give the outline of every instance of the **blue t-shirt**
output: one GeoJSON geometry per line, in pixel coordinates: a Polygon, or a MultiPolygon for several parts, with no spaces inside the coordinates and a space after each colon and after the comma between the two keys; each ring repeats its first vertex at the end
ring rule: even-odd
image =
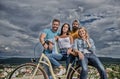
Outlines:
{"type": "Polygon", "coordinates": [[[44,29],[42,33],[45,33],[46,35],[46,36],[45,40],[49,40],[54,39],[55,36],[59,35],[58,31],[54,32],[53,33],[52,29],[45,29],[45,31],[44,29]]]}
{"type": "MultiPolygon", "coordinates": [[[[55,36],[59,35],[58,31],[54,32],[53,33],[52,29],[45,29],[45,31],[44,29],[42,33],[46,34],[46,36],[45,40],[48,40],[54,43],[55,43],[55,39],[54,41],[55,36]]],[[[45,54],[50,53],[52,52],[48,50],[45,50],[44,52],[45,54]]],[[[53,50],[56,50],[56,47],[54,46],[53,50]]]]}

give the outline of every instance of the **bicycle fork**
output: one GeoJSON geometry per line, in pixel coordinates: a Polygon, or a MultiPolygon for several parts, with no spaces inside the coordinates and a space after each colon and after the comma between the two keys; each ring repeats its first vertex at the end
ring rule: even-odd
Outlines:
{"type": "Polygon", "coordinates": [[[52,76],[54,78],[52,79],[56,79],[56,77],[53,71],[52,65],[51,64],[48,58],[48,57],[43,54],[42,54],[38,64],[37,63],[37,67],[36,67],[34,72],[31,78],[29,79],[33,79],[40,65],[40,63],[46,64],[49,68],[52,76]],[[46,62],[41,60],[44,59],[46,60],[46,62]]]}
{"type": "Polygon", "coordinates": [[[39,62],[31,78],[29,79],[33,79],[37,71],[40,64],[39,62]]]}

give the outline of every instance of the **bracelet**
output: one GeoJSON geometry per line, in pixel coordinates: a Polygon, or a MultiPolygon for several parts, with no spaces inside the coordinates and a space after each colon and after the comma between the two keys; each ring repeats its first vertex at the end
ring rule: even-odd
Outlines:
{"type": "Polygon", "coordinates": [[[41,45],[44,46],[46,42],[45,42],[41,45]]]}

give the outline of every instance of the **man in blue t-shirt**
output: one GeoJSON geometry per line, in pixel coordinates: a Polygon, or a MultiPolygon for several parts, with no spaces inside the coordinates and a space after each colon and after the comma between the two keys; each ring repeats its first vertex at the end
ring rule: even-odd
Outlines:
{"type": "Polygon", "coordinates": [[[46,54],[51,52],[47,49],[51,49],[52,50],[53,45],[50,44],[53,43],[54,45],[54,37],[58,35],[58,29],[60,25],[60,21],[58,19],[54,19],[52,22],[52,28],[43,30],[42,34],[40,36],[40,41],[45,50],[44,54],[45,53],[46,54]],[[47,52],[47,50],[48,50],[48,51],[47,52]]]}
{"type": "MultiPolygon", "coordinates": [[[[43,54],[44,52],[49,59],[50,61],[53,65],[61,65],[57,62],[56,57],[58,60],[61,59],[62,56],[58,54],[52,54],[52,49],[56,47],[53,47],[55,43],[54,37],[58,35],[59,33],[58,34],[58,29],[60,25],[60,21],[58,19],[54,19],[52,22],[52,28],[43,30],[42,34],[40,36],[40,42],[44,48],[44,50],[43,54]],[[54,43],[53,44],[53,45],[50,44],[54,43]],[[50,49],[51,49],[51,50],[50,51],[50,49]]],[[[51,76],[48,70],[47,73],[49,77],[49,79],[51,79],[50,76],[51,76]]]]}

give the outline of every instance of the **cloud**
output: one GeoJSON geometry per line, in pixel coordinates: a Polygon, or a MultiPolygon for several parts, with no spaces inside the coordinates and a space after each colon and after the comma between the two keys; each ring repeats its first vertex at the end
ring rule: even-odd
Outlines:
{"type": "Polygon", "coordinates": [[[10,28],[16,30],[24,30],[19,26],[17,26],[13,24],[6,20],[0,20],[0,24],[1,26],[4,25],[4,27],[10,28]]]}
{"type": "MultiPolygon", "coordinates": [[[[1,0],[0,3],[0,51],[3,53],[0,53],[1,56],[24,56],[22,55],[29,56],[27,55],[32,56],[33,54],[33,49],[35,45],[39,42],[39,35],[43,29],[51,27],[51,23],[53,18],[57,18],[61,20],[61,25],[65,22],[67,22],[71,24],[74,19],[78,19],[82,23],[81,25],[85,26],[88,30],[90,34],[90,35],[95,41],[96,46],[98,50],[96,55],[105,56],[116,57],[120,56],[119,52],[119,48],[120,42],[119,44],[120,38],[120,11],[120,4],[119,6],[120,1],[118,0],[92,0],[94,1],[88,0],[58,0],[11,0],[13,1],[5,0],[1,0]],[[114,53],[111,52],[115,51],[114,52],[114,53]]],[[[39,54],[40,50],[39,45],[36,50],[37,50],[37,55],[39,54]]]]}

